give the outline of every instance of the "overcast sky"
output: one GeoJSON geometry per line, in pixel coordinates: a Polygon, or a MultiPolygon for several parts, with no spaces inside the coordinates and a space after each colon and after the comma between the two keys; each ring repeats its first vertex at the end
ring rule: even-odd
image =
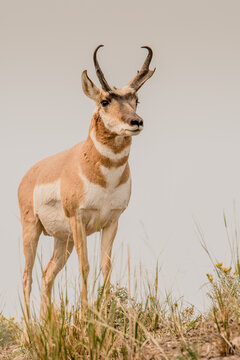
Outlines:
{"type": "MultiPolygon", "coordinates": [[[[150,274],[154,273],[157,259],[161,267],[160,288],[162,292],[172,289],[176,297],[183,296],[188,301],[201,308],[207,303],[204,299],[206,274],[212,270],[211,263],[201,247],[197,231],[196,222],[200,224],[209,248],[215,258],[229,263],[229,253],[223,218],[224,210],[231,223],[240,223],[239,211],[240,197],[240,28],[240,4],[238,0],[171,0],[71,1],[1,0],[0,5],[0,37],[1,41],[0,72],[0,142],[1,146],[0,159],[1,168],[0,207],[1,224],[0,233],[0,307],[6,315],[20,316],[21,312],[18,295],[21,291],[21,278],[24,265],[21,241],[21,231],[17,198],[17,187],[24,173],[38,160],[67,148],[86,138],[94,103],[82,93],[80,78],[81,72],[86,69],[92,80],[99,86],[93,66],[92,55],[95,47],[100,44],[106,45],[99,51],[99,60],[109,83],[118,86],[125,85],[142,65],[147,52],[139,47],[143,45],[151,46],[154,52],[152,66],[157,68],[155,74],[139,91],[139,115],[145,120],[145,127],[141,135],[133,139],[130,161],[133,181],[132,197],[128,208],[120,219],[120,224],[113,251],[115,259],[113,281],[117,280],[120,272],[124,273],[127,259],[127,247],[129,246],[133,265],[141,263],[150,274]]],[[[52,239],[42,237],[38,253],[44,265],[49,261],[52,239]]],[[[79,269],[75,252],[68,261],[68,273],[77,278],[79,269]]],[[[90,265],[94,267],[94,251],[100,240],[94,236],[89,239],[90,265]]],[[[35,268],[33,299],[39,299],[35,268]]]]}

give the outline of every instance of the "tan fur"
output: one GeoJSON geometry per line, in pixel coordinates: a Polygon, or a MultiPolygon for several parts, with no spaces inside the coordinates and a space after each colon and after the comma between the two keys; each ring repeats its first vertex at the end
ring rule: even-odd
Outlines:
{"type": "MultiPolygon", "coordinates": [[[[123,151],[126,147],[131,145],[132,140],[131,137],[122,137],[122,141],[119,145],[116,139],[116,134],[111,133],[104,125],[100,118],[99,113],[95,113],[93,117],[90,127],[90,132],[93,128],[94,130],[94,136],[95,134],[97,140],[101,143],[108,146],[113,152],[117,154],[123,151]]],[[[111,117],[112,115],[115,119],[117,113],[114,105],[113,115],[111,111],[111,117]]],[[[119,114],[118,117],[120,117],[119,114]]],[[[121,119],[118,120],[121,121],[121,119]]]]}
{"type": "Polygon", "coordinates": [[[130,176],[130,168],[128,163],[127,162],[125,169],[122,174],[119,180],[119,182],[118,186],[122,185],[122,184],[126,183],[130,176]]]}
{"type": "Polygon", "coordinates": [[[82,303],[84,308],[87,301],[87,282],[89,270],[87,251],[87,235],[102,229],[101,264],[105,284],[107,289],[110,283],[112,246],[117,230],[119,217],[128,205],[131,189],[130,170],[128,160],[132,136],[140,133],[143,127],[143,121],[136,113],[137,96],[135,91],[127,87],[108,92],[98,89],[88,77],[86,71],[82,75],[82,84],[85,94],[96,101],[96,109],[91,122],[87,139],[69,149],[39,162],[30,169],[23,178],[18,189],[18,194],[21,216],[25,262],[25,266],[23,278],[25,319],[28,320],[33,268],[39,236],[43,232],[55,238],[53,256],[43,273],[42,286],[42,301],[41,310],[43,314],[47,312],[53,281],[57,274],[63,267],[72,251],[74,245],[78,254],[82,284],[82,303]],[[101,102],[108,101],[107,106],[101,102]]]}
{"type": "MultiPolygon", "coordinates": [[[[115,162],[101,155],[96,149],[90,137],[89,136],[85,142],[77,144],[72,148],[45,159],[39,162],[30,169],[23,178],[20,184],[18,192],[19,201],[22,219],[27,218],[28,214],[33,216],[33,190],[36,185],[51,183],[61,178],[61,194],[63,203],[63,207],[68,217],[72,216],[75,210],[80,204],[83,193],[83,185],[78,173],[79,169],[81,168],[85,176],[92,182],[105,187],[106,183],[104,178],[98,166],[101,164],[108,168],[120,166],[127,162],[128,156],[123,157],[121,160],[115,162]]],[[[127,146],[131,145],[131,137],[124,138],[121,145],[117,145],[115,141],[115,137],[107,130],[97,116],[94,115],[91,123],[90,130],[95,129],[98,141],[109,146],[115,153],[119,153],[127,146]]],[[[124,177],[125,183],[129,177],[124,177]]]]}
{"type": "MultiPolygon", "coordinates": [[[[36,186],[54,183],[55,181],[60,180],[61,203],[66,216],[71,219],[71,225],[76,223],[75,217],[76,211],[80,206],[84,198],[84,185],[79,174],[79,170],[91,182],[99,185],[104,188],[108,185],[99,166],[103,166],[108,169],[121,167],[126,164],[125,169],[119,179],[119,186],[127,182],[129,178],[130,174],[128,163],[128,155],[123,157],[119,160],[114,161],[107,157],[101,155],[96,149],[89,134],[86,141],[78,144],[68,150],[47,158],[39,162],[30,169],[23,178],[20,184],[18,192],[19,201],[23,231],[24,248],[34,248],[25,251],[26,259],[26,264],[24,273],[25,295],[25,307],[26,319],[28,315],[29,300],[31,288],[32,277],[31,272],[34,261],[39,234],[43,231],[46,235],[50,235],[44,227],[37,215],[34,214],[33,197],[33,193],[36,186]],[[35,243],[33,247],[31,240],[34,228],[38,227],[35,243]]],[[[129,137],[116,141],[116,136],[109,132],[104,126],[99,116],[95,114],[91,123],[89,132],[93,130],[96,135],[96,139],[104,145],[107,145],[114,153],[118,154],[131,144],[131,138],[129,137]]],[[[64,255],[61,261],[58,256],[59,265],[54,262],[54,266],[52,265],[56,255],[53,256],[43,274],[42,297],[42,313],[46,311],[48,302],[47,302],[51,289],[53,281],[53,274],[61,270],[72,250],[72,238],[66,240],[70,241],[71,248],[68,247],[68,256],[64,255]]],[[[54,254],[58,252],[58,243],[59,247],[63,243],[56,238],[55,243],[54,254]]],[[[106,269],[110,265],[101,265],[105,269],[104,278],[107,278],[106,269]]],[[[101,261],[109,263],[105,258],[101,261]]],[[[85,297],[87,291],[83,291],[85,297]]]]}

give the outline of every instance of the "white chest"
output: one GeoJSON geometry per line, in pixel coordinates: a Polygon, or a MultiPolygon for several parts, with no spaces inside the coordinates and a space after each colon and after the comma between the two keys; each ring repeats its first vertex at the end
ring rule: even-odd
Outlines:
{"type": "Polygon", "coordinates": [[[118,186],[120,177],[125,168],[126,164],[118,168],[108,169],[104,167],[101,167],[101,170],[105,178],[107,185],[105,188],[97,184],[88,181],[88,180],[84,175],[80,174],[80,176],[84,184],[84,200],[81,204],[79,210],[79,214],[84,214],[86,223],[88,224],[89,230],[97,226],[101,228],[105,225],[110,221],[112,216],[116,214],[120,215],[123,210],[127,207],[130,198],[131,188],[131,181],[130,176],[127,182],[118,186]]]}

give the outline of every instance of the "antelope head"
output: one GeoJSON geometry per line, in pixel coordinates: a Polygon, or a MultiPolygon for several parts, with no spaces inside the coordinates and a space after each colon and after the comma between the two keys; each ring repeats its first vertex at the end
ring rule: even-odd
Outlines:
{"type": "Polygon", "coordinates": [[[97,51],[104,45],[99,45],[94,52],[93,58],[96,72],[101,85],[101,89],[96,86],[88,76],[86,69],[82,74],[82,87],[85,94],[96,102],[97,111],[105,126],[111,133],[124,136],[131,136],[139,134],[143,128],[143,120],[136,112],[138,101],[137,92],[141,87],[153,74],[155,70],[150,70],[149,67],[153,54],[151,48],[146,46],[141,47],[148,50],[148,54],[142,68],[138,71],[136,76],[125,86],[121,88],[110,87],[106,80],[97,60],[97,51]]]}

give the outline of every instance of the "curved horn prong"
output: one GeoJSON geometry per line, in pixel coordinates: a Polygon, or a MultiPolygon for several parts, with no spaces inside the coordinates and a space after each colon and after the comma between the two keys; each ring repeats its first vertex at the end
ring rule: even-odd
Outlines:
{"type": "Polygon", "coordinates": [[[112,90],[110,86],[108,84],[100,67],[97,58],[97,52],[99,49],[100,48],[104,46],[105,45],[99,45],[95,50],[93,55],[93,59],[95,67],[96,73],[98,77],[102,87],[102,89],[108,92],[112,90]]]}
{"type": "Polygon", "coordinates": [[[146,69],[148,70],[149,68],[150,63],[152,59],[153,53],[152,49],[150,47],[146,46],[142,46],[141,48],[144,48],[148,50],[148,54],[143,65],[141,70],[146,69]]]}
{"type": "Polygon", "coordinates": [[[144,48],[148,50],[148,54],[141,69],[141,70],[138,71],[136,76],[129,82],[128,86],[132,88],[137,91],[153,74],[155,72],[156,68],[153,70],[149,70],[149,66],[152,59],[153,53],[152,49],[150,47],[146,46],[142,46],[141,48],[144,48]]]}

